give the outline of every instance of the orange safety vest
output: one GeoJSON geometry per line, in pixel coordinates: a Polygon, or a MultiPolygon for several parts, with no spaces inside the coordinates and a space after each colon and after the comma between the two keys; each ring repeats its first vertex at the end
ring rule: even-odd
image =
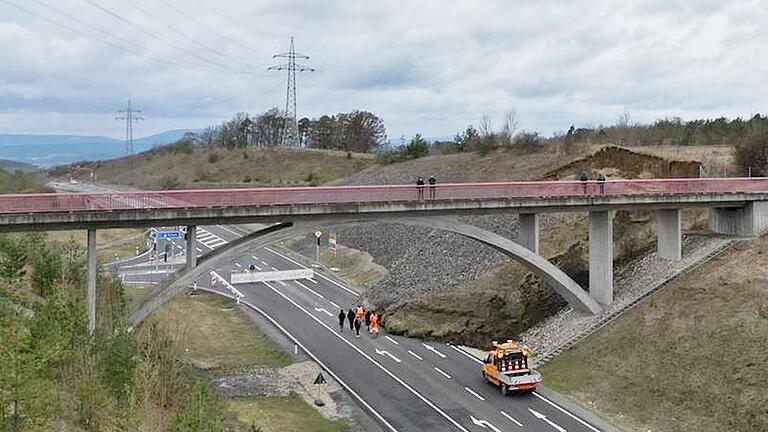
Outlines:
{"type": "Polygon", "coordinates": [[[370,328],[371,332],[376,333],[378,332],[378,315],[373,313],[370,317],[370,328]]]}
{"type": "Polygon", "coordinates": [[[361,319],[364,317],[364,309],[362,306],[358,306],[356,309],[356,318],[361,319]]]}

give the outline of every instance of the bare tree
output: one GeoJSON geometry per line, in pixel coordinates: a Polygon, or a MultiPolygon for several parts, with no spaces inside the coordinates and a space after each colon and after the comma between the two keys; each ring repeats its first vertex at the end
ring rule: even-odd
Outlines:
{"type": "Polygon", "coordinates": [[[484,114],[481,118],[479,126],[479,130],[481,137],[485,138],[493,134],[492,129],[490,115],[484,114]]]}
{"type": "Polygon", "coordinates": [[[504,113],[503,122],[501,133],[501,137],[502,145],[510,146],[519,125],[519,119],[518,112],[516,108],[511,108],[504,113]]]}
{"type": "Polygon", "coordinates": [[[631,124],[631,115],[629,110],[625,109],[621,115],[618,118],[617,122],[617,126],[626,128],[630,126],[631,124]]]}

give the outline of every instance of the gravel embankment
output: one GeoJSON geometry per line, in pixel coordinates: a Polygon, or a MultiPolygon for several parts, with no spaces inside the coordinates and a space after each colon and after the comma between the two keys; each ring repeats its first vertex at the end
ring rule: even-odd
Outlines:
{"type": "Polygon", "coordinates": [[[693,265],[729,241],[727,237],[712,235],[685,235],[683,241],[683,259],[679,261],[670,261],[657,257],[655,253],[650,253],[616,269],[614,276],[614,303],[601,314],[594,316],[583,315],[567,308],[523,333],[521,337],[532,349],[538,358],[542,358],[571,339],[587,332],[603,319],[632,302],[669,278],[693,265]]]}

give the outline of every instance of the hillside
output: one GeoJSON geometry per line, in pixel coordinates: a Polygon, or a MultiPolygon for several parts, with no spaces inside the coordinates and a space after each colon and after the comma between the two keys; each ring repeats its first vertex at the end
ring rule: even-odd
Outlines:
{"type": "Polygon", "coordinates": [[[756,240],[739,243],[721,256],[677,281],[598,332],[583,341],[575,348],[562,354],[542,369],[547,384],[569,395],[628,431],[761,431],[768,430],[768,392],[768,371],[765,367],[765,350],[768,345],[768,235],[756,240]]]}
{"type": "MultiPolygon", "coordinates": [[[[238,186],[259,186],[316,185],[352,175],[374,163],[374,157],[370,155],[320,150],[296,149],[260,149],[252,147],[231,149],[219,148],[213,149],[196,147],[189,145],[172,145],[158,148],[130,157],[81,164],[95,170],[99,182],[124,185],[146,190],[238,186]]],[[[69,168],[61,167],[50,172],[51,177],[62,177],[67,175],[69,168]]]]}

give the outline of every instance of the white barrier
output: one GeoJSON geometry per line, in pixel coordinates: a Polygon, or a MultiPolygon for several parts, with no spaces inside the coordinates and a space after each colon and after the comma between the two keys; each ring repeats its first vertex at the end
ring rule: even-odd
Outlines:
{"type": "Polygon", "coordinates": [[[275,271],[269,271],[265,272],[255,271],[232,271],[230,280],[232,284],[245,283],[265,282],[270,281],[292,280],[301,279],[309,279],[314,277],[314,271],[311,269],[295,269],[297,270],[275,271]]]}

